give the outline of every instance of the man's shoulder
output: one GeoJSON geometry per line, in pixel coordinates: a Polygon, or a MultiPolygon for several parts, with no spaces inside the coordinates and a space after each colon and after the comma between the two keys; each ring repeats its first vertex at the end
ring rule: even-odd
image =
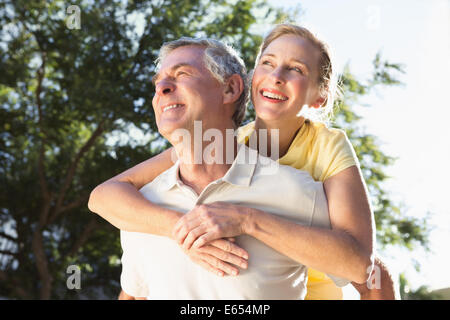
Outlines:
{"type": "Polygon", "coordinates": [[[178,161],[175,164],[168,169],[162,172],[154,179],[148,183],[144,185],[141,189],[138,189],[142,192],[146,189],[157,186],[161,184],[167,183],[171,181],[176,180],[176,176],[179,164],[178,165],[178,161]]]}
{"type": "Polygon", "coordinates": [[[163,189],[170,186],[169,185],[175,181],[176,181],[176,177],[179,164],[178,163],[178,162],[168,169],[164,171],[151,181],[143,186],[139,191],[144,194],[146,193],[155,191],[158,192],[162,189],[163,189]]]}

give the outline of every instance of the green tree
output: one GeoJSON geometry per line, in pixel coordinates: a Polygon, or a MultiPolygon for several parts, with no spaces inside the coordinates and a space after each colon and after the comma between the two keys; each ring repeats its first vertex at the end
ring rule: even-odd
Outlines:
{"type": "Polygon", "coordinates": [[[441,300],[444,298],[439,294],[431,291],[428,286],[421,285],[418,289],[414,290],[410,289],[410,283],[402,273],[400,276],[400,294],[402,300],[441,300]]]}
{"type": "MultiPolygon", "coordinates": [[[[420,246],[428,250],[430,227],[427,222],[431,213],[427,213],[427,217],[422,219],[408,216],[405,209],[391,200],[388,192],[385,188],[385,183],[390,177],[385,174],[384,169],[394,163],[395,159],[383,153],[378,144],[377,138],[370,134],[363,133],[358,122],[361,118],[355,111],[356,107],[361,107],[361,98],[381,86],[395,86],[403,84],[397,78],[398,73],[404,73],[403,65],[395,64],[384,61],[378,52],[373,62],[373,72],[371,77],[364,82],[356,80],[347,66],[340,78],[341,97],[336,103],[336,111],[333,121],[335,127],[339,127],[345,130],[355,150],[361,165],[361,169],[368,188],[376,222],[378,250],[383,252],[390,246],[399,246],[411,251],[420,246]]],[[[417,290],[406,295],[407,281],[402,273],[399,277],[401,299],[434,299],[439,296],[429,293],[428,287],[422,287],[417,290]]],[[[415,261],[416,270],[420,272],[420,265],[415,261]]]]}
{"type": "Polygon", "coordinates": [[[270,23],[280,16],[280,12],[268,7],[264,1],[253,0],[239,1],[206,1],[202,0],[166,1],[121,0],[73,1],[81,10],[81,29],[68,29],[66,1],[16,0],[0,2],[0,126],[1,130],[0,149],[0,242],[0,296],[15,298],[79,298],[87,295],[113,297],[118,291],[120,246],[116,230],[87,210],[88,194],[98,183],[162,150],[165,146],[157,134],[151,104],[153,88],[151,81],[156,55],[163,42],[185,36],[213,36],[230,41],[245,55],[247,63],[251,64],[260,36],[249,32],[249,28],[260,20],[270,23]],[[66,289],[67,267],[72,264],[80,266],[83,273],[82,291],[71,291],[66,289]],[[131,136],[130,128],[137,128],[147,134],[144,144],[131,136]],[[130,136],[125,143],[117,138],[121,133],[130,136]]]}
{"type": "Polygon", "coordinates": [[[389,195],[384,187],[384,183],[389,177],[384,173],[385,168],[393,163],[395,159],[383,153],[375,136],[363,132],[359,123],[360,117],[354,109],[361,107],[361,98],[379,87],[402,85],[397,77],[400,73],[404,73],[403,66],[397,63],[390,63],[382,59],[379,52],[373,60],[373,72],[370,78],[364,81],[359,81],[352,75],[348,66],[340,77],[341,97],[336,101],[335,108],[336,112],[332,120],[334,126],[345,130],[355,150],[361,165],[361,169],[368,188],[376,222],[378,243],[383,250],[389,245],[398,245],[411,250],[419,246],[427,248],[429,228],[426,219],[419,219],[407,216],[403,209],[389,199],[389,195]]]}
{"type": "MultiPolygon", "coordinates": [[[[0,295],[11,298],[70,299],[105,297],[112,298],[119,292],[120,259],[119,232],[86,208],[90,191],[99,183],[164,149],[167,145],[157,133],[151,103],[153,88],[150,79],[154,69],[154,61],[162,42],[185,36],[212,36],[229,42],[242,52],[247,66],[252,66],[262,36],[251,29],[259,24],[269,24],[293,16],[268,6],[263,0],[227,1],[223,0],[207,1],[200,0],[168,1],[123,0],[73,1],[81,11],[81,29],[67,28],[67,5],[64,1],[24,0],[9,0],[0,2],[0,189],[0,295]],[[82,272],[82,291],[67,290],[67,266],[78,265],[82,272]]],[[[406,245],[416,240],[426,243],[420,224],[396,211],[380,184],[385,178],[381,169],[391,161],[377,148],[373,137],[362,136],[354,130],[357,117],[350,107],[353,98],[365,94],[373,84],[363,85],[347,73],[343,84],[346,94],[338,114],[358,152],[375,205],[381,242],[406,245]]],[[[382,74],[373,79],[389,86],[387,76],[382,74]]],[[[389,72],[390,66],[381,65],[380,70],[389,72]]]]}

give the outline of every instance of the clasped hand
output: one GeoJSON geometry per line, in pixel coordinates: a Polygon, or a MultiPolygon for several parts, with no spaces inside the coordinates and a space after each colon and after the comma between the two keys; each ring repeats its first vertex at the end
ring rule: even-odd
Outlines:
{"type": "Polygon", "coordinates": [[[234,242],[234,237],[245,233],[245,227],[247,219],[247,209],[239,206],[223,202],[217,202],[210,204],[197,205],[191,211],[186,214],[175,224],[172,234],[177,242],[190,257],[193,261],[199,264],[208,270],[219,275],[226,273],[237,275],[239,270],[227,263],[228,262],[243,268],[247,268],[248,252],[238,246],[234,242]]]}

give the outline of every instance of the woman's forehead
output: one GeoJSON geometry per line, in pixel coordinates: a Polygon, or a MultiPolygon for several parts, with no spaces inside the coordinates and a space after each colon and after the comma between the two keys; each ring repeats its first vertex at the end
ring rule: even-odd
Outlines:
{"type": "Polygon", "coordinates": [[[261,56],[271,56],[275,58],[279,58],[286,59],[289,61],[297,62],[305,64],[309,67],[318,66],[319,61],[320,57],[320,52],[316,46],[309,40],[298,35],[291,34],[287,34],[279,37],[272,41],[263,52],[261,56]]]}
{"type": "Polygon", "coordinates": [[[310,40],[304,38],[300,36],[292,34],[287,34],[279,37],[272,41],[266,48],[262,54],[272,54],[277,55],[284,53],[288,53],[294,55],[292,56],[298,55],[309,54],[309,55],[317,53],[319,51],[310,40]]]}

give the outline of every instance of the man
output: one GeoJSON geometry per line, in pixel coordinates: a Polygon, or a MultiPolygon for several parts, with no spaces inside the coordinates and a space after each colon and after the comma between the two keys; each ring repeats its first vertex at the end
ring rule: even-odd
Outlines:
{"type": "MultiPolygon", "coordinates": [[[[285,166],[278,167],[276,179],[266,173],[277,163],[267,158],[260,157],[257,152],[237,143],[234,137],[230,146],[228,130],[238,127],[240,120],[236,121],[236,114],[244,115],[236,106],[245,86],[243,78],[236,72],[221,83],[205,65],[207,50],[217,53],[223,50],[224,61],[234,60],[232,56],[227,56],[227,49],[223,44],[210,40],[181,40],[172,42],[163,59],[155,80],[156,90],[153,105],[159,132],[174,145],[179,161],[171,168],[143,187],[140,191],[146,198],[156,204],[186,213],[196,205],[220,201],[237,203],[270,212],[285,220],[308,226],[330,228],[327,206],[322,184],[313,180],[308,173],[285,166]],[[210,129],[215,129],[214,151],[209,154],[215,161],[206,159],[209,142],[198,136],[199,132],[205,132],[210,129]],[[198,159],[199,148],[202,159],[198,159]],[[232,158],[232,163],[224,160],[232,158]]],[[[123,250],[121,284],[125,293],[130,296],[152,299],[303,299],[306,293],[306,266],[270,247],[252,236],[244,235],[237,237],[236,243],[250,253],[248,268],[243,270],[235,277],[220,277],[205,270],[192,262],[178,245],[170,238],[158,235],[121,231],[121,241],[123,250]]],[[[344,285],[349,281],[331,276],[337,284],[344,285]]],[[[245,220],[235,222],[245,228],[245,220]]]]}

